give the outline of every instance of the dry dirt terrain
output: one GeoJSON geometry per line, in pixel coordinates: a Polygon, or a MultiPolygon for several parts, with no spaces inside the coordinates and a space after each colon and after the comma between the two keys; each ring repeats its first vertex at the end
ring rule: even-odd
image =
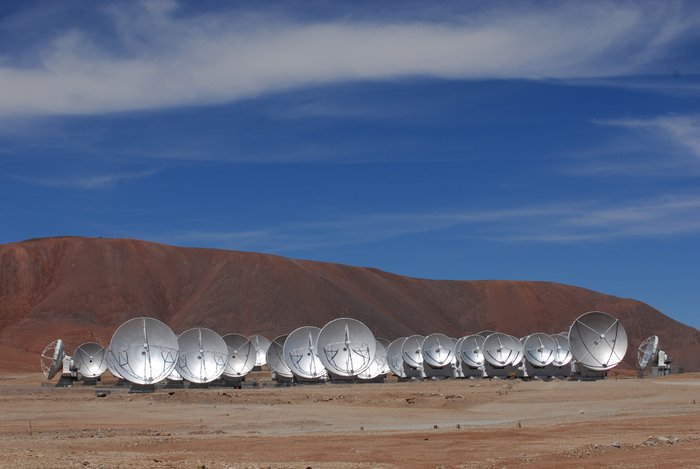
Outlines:
{"type": "Polygon", "coordinates": [[[247,468],[456,467],[460,468],[499,467],[561,468],[566,467],[700,467],[700,374],[682,374],[660,379],[612,378],[598,382],[456,380],[374,384],[323,384],[280,388],[268,386],[266,373],[256,373],[257,388],[160,389],[150,394],[129,394],[125,388],[110,387],[112,378],[105,378],[99,387],[111,393],[99,398],[94,387],[55,388],[47,385],[41,373],[9,373],[0,378],[0,442],[4,467],[168,467],[247,468]]]}

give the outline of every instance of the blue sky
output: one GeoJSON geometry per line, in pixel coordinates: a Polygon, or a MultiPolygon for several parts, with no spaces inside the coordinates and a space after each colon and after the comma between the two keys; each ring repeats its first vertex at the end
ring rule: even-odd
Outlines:
{"type": "Polygon", "coordinates": [[[137,238],[177,245],[224,248],[373,267],[405,275],[438,279],[512,279],[562,282],[643,301],[678,320],[700,329],[700,5],[694,2],[109,2],[17,2],[0,5],[0,201],[0,244],[36,237],[67,235],[137,238]]]}

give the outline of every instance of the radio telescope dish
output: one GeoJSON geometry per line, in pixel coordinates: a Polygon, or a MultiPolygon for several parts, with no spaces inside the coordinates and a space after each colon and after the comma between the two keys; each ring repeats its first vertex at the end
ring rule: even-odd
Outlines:
{"type": "Polygon", "coordinates": [[[248,338],[253,345],[256,351],[256,359],[255,366],[261,366],[266,365],[266,354],[268,349],[270,345],[270,341],[265,337],[261,335],[253,335],[248,338]]]}
{"type": "Polygon", "coordinates": [[[511,363],[512,365],[517,366],[522,362],[525,355],[524,342],[517,338],[513,336],[511,336],[515,345],[514,352],[515,350],[515,354],[511,363]]]}
{"type": "Polygon", "coordinates": [[[608,370],[619,364],[625,355],[628,343],[626,333],[620,322],[615,318],[603,312],[593,311],[582,315],[574,321],[569,330],[569,338],[571,350],[574,358],[585,367],[595,371],[603,371],[608,370]]]}
{"type": "Polygon", "coordinates": [[[407,338],[405,337],[401,337],[390,343],[389,347],[387,347],[387,363],[391,372],[400,378],[406,378],[406,374],[404,368],[404,362],[402,356],[402,347],[407,338]]]}
{"type": "Polygon", "coordinates": [[[465,337],[464,337],[460,346],[459,353],[460,360],[470,368],[478,368],[484,365],[484,361],[485,361],[483,348],[485,339],[482,335],[470,335],[465,337]]]}
{"type": "Polygon", "coordinates": [[[344,377],[355,376],[369,368],[376,352],[376,340],[370,329],[360,321],[349,318],[338,318],[327,323],[321,330],[318,336],[318,356],[322,363],[328,371],[336,375],[344,377]]]}
{"type": "Polygon", "coordinates": [[[365,370],[358,374],[358,378],[368,380],[374,379],[383,374],[387,374],[387,352],[382,343],[378,340],[376,340],[376,351],[371,365],[365,370]]]}
{"type": "Polygon", "coordinates": [[[557,346],[552,363],[554,366],[561,367],[566,365],[572,360],[572,356],[570,348],[569,341],[567,336],[562,334],[556,334],[551,336],[554,339],[557,346]]]}
{"type": "Polygon", "coordinates": [[[422,358],[424,362],[433,367],[440,368],[452,364],[455,356],[455,342],[450,338],[444,334],[440,333],[434,333],[427,336],[423,341],[421,347],[422,358]]]}
{"type": "Polygon", "coordinates": [[[322,378],[327,375],[326,370],[317,355],[317,342],[318,336],[321,330],[317,327],[311,326],[303,326],[290,333],[284,343],[283,347],[284,361],[291,370],[294,375],[306,379],[317,379],[322,378]]]}
{"type": "Polygon", "coordinates": [[[659,340],[658,336],[654,335],[649,337],[642,342],[637,351],[637,356],[638,362],[640,369],[646,368],[650,362],[653,362],[658,352],[659,346],[659,340]]]}
{"type": "Polygon", "coordinates": [[[485,361],[495,367],[504,367],[513,363],[513,359],[517,358],[519,348],[523,346],[515,339],[512,336],[497,332],[486,337],[483,347],[485,361]]]}
{"type": "Polygon", "coordinates": [[[423,357],[421,351],[422,344],[425,339],[425,337],[421,335],[414,335],[407,337],[402,346],[402,358],[407,365],[413,368],[422,368],[423,364],[423,357]]]}
{"type": "Polygon", "coordinates": [[[63,359],[65,355],[64,344],[61,339],[57,339],[45,347],[41,354],[41,367],[47,379],[52,379],[63,366],[63,359]]]}
{"type": "Polygon", "coordinates": [[[274,339],[267,350],[266,357],[267,364],[271,371],[275,373],[278,376],[286,378],[292,378],[293,374],[291,370],[284,360],[283,346],[288,335],[283,335],[274,339]]]}
{"type": "Polygon", "coordinates": [[[185,380],[195,383],[208,383],[220,377],[227,365],[229,350],[225,341],[218,333],[206,328],[192,328],[182,333],[178,338],[180,351],[176,369],[185,380]]]}
{"type": "Polygon", "coordinates": [[[108,352],[108,366],[110,371],[115,370],[117,375],[135,384],[148,385],[157,383],[168,377],[177,364],[179,352],[178,338],[167,325],[157,319],[146,317],[142,317],[128,320],[117,329],[112,337],[108,352]]]}
{"type": "Polygon", "coordinates": [[[106,353],[104,347],[97,343],[93,342],[88,342],[80,345],[75,351],[73,357],[74,367],[82,377],[89,378],[96,378],[102,375],[107,370],[106,353]]]}
{"type": "Polygon", "coordinates": [[[544,367],[552,363],[555,357],[557,349],[557,343],[550,335],[540,332],[529,335],[525,340],[523,346],[525,359],[534,366],[539,367],[544,367]]]}
{"type": "Polygon", "coordinates": [[[222,374],[229,377],[240,377],[245,375],[251,371],[255,366],[257,356],[257,352],[251,341],[245,336],[237,334],[228,334],[222,337],[228,349],[228,362],[222,374]]]}

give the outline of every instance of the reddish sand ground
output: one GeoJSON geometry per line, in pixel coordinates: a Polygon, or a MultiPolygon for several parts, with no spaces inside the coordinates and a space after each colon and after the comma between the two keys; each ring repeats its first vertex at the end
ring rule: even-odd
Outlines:
{"type": "MultiPolygon", "coordinates": [[[[700,467],[700,374],[678,375],[661,379],[611,379],[595,382],[458,380],[354,385],[328,384],[280,388],[160,390],[152,394],[131,394],[115,389],[105,397],[97,397],[94,388],[81,386],[65,389],[45,386],[42,374],[5,374],[0,380],[0,441],[4,467],[180,467],[293,468],[410,467],[525,467],[542,468],[585,467],[700,467]]],[[[257,373],[258,382],[266,385],[267,374],[257,373]]],[[[106,378],[101,386],[111,384],[106,378]]]]}

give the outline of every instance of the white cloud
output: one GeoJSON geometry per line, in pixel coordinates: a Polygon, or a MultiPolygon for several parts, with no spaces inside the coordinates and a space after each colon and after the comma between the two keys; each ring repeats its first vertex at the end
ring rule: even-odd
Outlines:
{"type": "Polygon", "coordinates": [[[84,175],[74,175],[43,177],[33,177],[15,176],[15,179],[27,183],[41,186],[57,188],[66,188],[84,190],[90,190],[107,188],[128,181],[148,177],[156,173],[155,169],[146,171],[126,173],[128,172],[117,173],[84,175]]]}
{"type": "Polygon", "coordinates": [[[500,242],[597,242],[620,239],[665,237],[700,233],[700,195],[682,195],[622,203],[617,205],[595,201],[477,211],[438,213],[374,214],[318,222],[300,223],[243,231],[193,231],[143,237],[171,244],[215,246],[226,248],[281,253],[293,251],[303,251],[329,246],[358,245],[425,233],[442,233],[454,238],[479,239],[500,242]]]}
{"type": "Polygon", "coordinates": [[[620,127],[647,132],[652,132],[679,146],[681,148],[692,153],[696,157],[700,158],[700,115],[669,115],[648,119],[624,119],[596,121],[598,123],[604,125],[620,127]]]}
{"type": "Polygon", "coordinates": [[[404,76],[425,76],[451,78],[567,78],[622,75],[642,71],[700,24],[698,16],[684,14],[680,3],[638,3],[590,2],[519,6],[506,9],[492,7],[444,22],[346,20],[302,21],[262,15],[239,15],[232,12],[193,16],[177,15],[177,4],[166,1],[147,4],[148,10],[109,9],[115,36],[106,40],[76,26],[31,52],[32,57],[18,65],[0,58],[0,77],[0,116],[21,115],[84,114],[225,102],[293,87],[360,79],[378,80],[404,76]]]}

